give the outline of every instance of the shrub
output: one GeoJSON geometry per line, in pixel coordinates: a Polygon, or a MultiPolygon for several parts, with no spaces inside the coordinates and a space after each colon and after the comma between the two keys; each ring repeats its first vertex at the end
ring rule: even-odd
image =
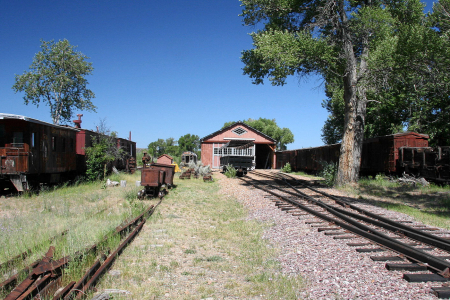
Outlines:
{"type": "Polygon", "coordinates": [[[292,172],[291,168],[290,163],[286,163],[284,167],[281,168],[281,171],[286,173],[290,173],[292,172]]]}
{"type": "Polygon", "coordinates": [[[334,185],[338,170],[338,164],[336,163],[330,163],[323,161],[319,163],[323,166],[323,170],[319,172],[319,176],[323,177],[325,181],[325,185],[329,186],[333,186],[334,185]]]}
{"type": "Polygon", "coordinates": [[[224,173],[227,178],[235,178],[236,176],[237,171],[236,170],[232,165],[228,164],[226,167],[226,169],[225,173],[224,173]]]}

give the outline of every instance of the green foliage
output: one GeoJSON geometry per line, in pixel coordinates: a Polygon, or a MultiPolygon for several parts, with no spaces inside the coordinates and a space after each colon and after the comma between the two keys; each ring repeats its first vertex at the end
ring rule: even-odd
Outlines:
{"type": "Polygon", "coordinates": [[[86,172],[86,176],[87,180],[92,181],[98,180],[104,178],[104,173],[105,165],[109,160],[105,157],[105,153],[108,146],[105,142],[95,142],[92,147],[88,147],[84,150],[86,150],[86,165],[87,169],[86,172]]]}
{"type": "Polygon", "coordinates": [[[286,163],[284,167],[281,168],[281,171],[286,173],[290,173],[292,172],[290,163],[286,163]]]}
{"type": "Polygon", "coordinates": [[[100,134],[97,139],[93,141],[93,146],[85,148],[86,154],[86,167],[87,165],[86,176],[87,180],[91,181],[100,180],[104,179],[108,170],[107,169],[108,163],[112,162],[116,159],[121,158],[123,154],[123,150],[118,148],[115,141],[116,133],[114,132],[110,133],[106,126],[105,121],[101,120],[99,127],[100,134]]]}
{"type": "Polygon", "coordinates": [[[154,142],[151,142],[148,146],[148,153],[155,158],[156,158],[164,154],[170,155],[174,160],[175,162],[180,163],[181,161],[181,154],[186,151],[190,151],[195,152],[200,159],[200,138],[196,135],[187,134],[181,137],[180,137],[178,141],[173,138],[168,138],[165,140],[161,138],[154,142]]]}
{"type": "Polygon", "coordinates": [[[319,176],[323,177],[325,182],[325,185],[330,186],[330,187],[334,185],[336,180],[338,169],[338,164],[336,163],[330,163],[324,161],[320,162],[323,167],[323,169],[319,172],[319,176]]]}
{"type": "Polygon", "coordinates": [[[70,121],[73,114],[73,109],[82,110],[95,111],[96,108],[90,100],[95,97],[94,93],[87,88],[88,81],[84,77],[93,73],[92,63],[86,61],[87,57],[83,54],[74,50],[77,46],[73,46],[66,40],[60,41],[55,43],[53,40],[48,42],[41,40],[41,51],[36,54],[30,67],[30,71],[23,74],[15,76],[15,83],[12,88],[16,92],[25,92],[24,101],[27,106],[30,102],[38,106],[41,102],[45,102],[50,108],[51,116],[54,124],[58,124],[62,121],[70,121]]]}
{"type": "Polygon", "coordinates": [[[232,165],[228,164],[226,167],[226,171],[224,173],[227,178],[235,178],[236,176],[237,171],[236,170],[232,165]]]}
{"type": "MultiPolygon", "coordinates": [[[[290,129],[286,128],[280,128],[277,124],[275,119],[260,118],[256,120],[250,118],[247,120],[242,121],[248,125],[261,132],[269,136],[277,141],[277,150],[286,150],[286,145],[294,142],[294,136],[290,129]]],[[[231,121],[230,122],[226,122],[222,128],[227,127],[237,122],[231,121]]]]}
{"type": "MultiPolygon", "coordinates": [[[[368,93],[367,111],[364,130],[364,137],[368,138],[400,132],[406,130],[430,134],[430,145],[445,145],[450,144],[450,129],[447,125],[450,121],[450,115],[446,112],[450,107],[450,79],[448,75],[450,71],[449,35],[450,21],[450,0],[444,0],[434,4],[432,13],[425,16],[422,9],[423,5],[417,1],[390,3],[392,8],[378,15],[385,15],[388,11],[397,22],[389,21],[390,26],[397,28],[394,36],[385,25],[379,33],[386,38],[373,40],[378,46],[371,51],[368,60],[369,68],[378,70],[369,76],[371,88],[368,93]]],[[[343,135],[345,107],[343,98],[344,93],[338,80],[327,79],[326,89],[328,98],[324,106],[330,114],[322,130],[322,137],[325,143],[330,144],[340,141],[343,135]]],[[[370,20],[365,16],[360,20],[367,23],[372,22],[378,17],[374,17],[370,20]]]]}
{"type": "Polygon", "coordinates": [[[287,77],[293,75],[306,76],[317,73],[324,79],[331,103],[324,106],[340,112],[332,115],[323,130],[324,140],[330,144],[345,139],[345,152],[337,180],[340,185],[358,180],[359,166],[358,161],[365,132],[371,136],[405,127],[427,133],[442,140],[450,136],[448,124],[450,117],[446,112],[449,108],[450,78],[450,61],[449,42],[445,35],[448,18],[448,10],[444,9],[436,16],[434,26],[442,24],[442,29],[428,24],[423,11],[423,5],[419,0],[403,1],[377,1],[367,2],[338,0],[334,2],[295,0],[272,1],[262,0],[241,0],[243,9],[241,14],[245,25],[259,25],[260,30],[251,34],[253,41],[253,49],[243,51],[241,58],[245,65],[244,72],[258,85],[267,79],[274,85],[284,85],[287,77]],[[366,122],[375,122],[376,126],[365,126],[366,122]]]}
{"type": "Polygon", "coordinates": [[[178,139],[179,152],[180,154],[187,151],[196,152],[198,152],[200,148],[200,140],[199,136],[195,135],[187,134],[178,139]]]}

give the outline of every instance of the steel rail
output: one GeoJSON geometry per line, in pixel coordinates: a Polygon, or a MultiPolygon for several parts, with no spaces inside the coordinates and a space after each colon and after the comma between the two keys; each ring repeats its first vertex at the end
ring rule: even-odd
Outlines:
{"type": "Polygon", "coordinates": [[[404,255],[412,258],[415,260],[427,263],[430,266],[443,275],[450,269],[450,263],[444,260],[437,258],[422,251],[407,245],[396,240],[365,225],[361,224],[354,220],[338,212],[332,208],[322,203],[318,203],[317,200],[313,199],[315,203],[326,210],[326,211],[339,219],[333,218],[327,215],[321,213],[302,204],[295,200],[290,199],[267,189],[259,185],[254,184],[241,178],[243,181],[253,185],[253,186],[294,205],[311,214],[316,216],[321,219],[334,224],[365,238],[404,255]]]}
{"type": "Polygon", "coordinates": [[[394,226],[427,236],[431,237],[443,243],[450,245],[450,241],[437,236],[422,232],[403,224],[399,223],[387,218],[378,215],[358,207],[352,204],[333,195],[328,194],[319,190],[313,188],[300,182],[299,180],[287,174],[281,173],[285,176],[291,177],[295,181],[313,191],[321,194],[332,199],[342,206],[345,206],[376,219],[394,226]]]}
{"type": "Polygon", "coordinates": [[[73,299],[80,299],[85,296],[85,292],[95,285],[99,278],[121,253],[124,248],[131,242],[140,231],[145,223],[147,218],[152,215],[155,210],[162,202],[163,198],[161,197],[159,202],[155,205],[151,205],[148,209],[124,226],[116,228],[116,232],[120,234],[125,231],[128,226],[137,225],[137,226],[119,246],[99,267],[97,261],[91,268],[74,286],[71,281],[72,288],[66,287],[65,290],[65,294],[61,293],[58,297],[55,296],[54,300],[62,299],[66,300],[73,299]],[[137,222],[141,222],[138,225],[137,222]]]}
{"type": "MultiPolygon", "coordinates": [[[[414,228],[365,210],[327,193],[317,190],[300,182],[299,184],[313,191],[330,198],[340,205],[354,210],[371,218],[349,212],[333,206],[335,210],[366,222],[386,229],[396,233],[401,234],[410,238],[430,245],[446,251],[450,251],[450,240],[444,239],[438,236],[430,234],[414,228]]],[[[285,183],[298,193],[305,197],[311,197],[306,194],[298,190],[287,181],[285,179],[285,183]]],[[[292,178],[297,182],[299,182],[294,177],[287,175],[283,173],[283,174],[292,178]]],[[[285,190],[285,192],[294,195],[296,194],[285,190]]],[[[314,201],[318,201],[313,198],[309,198],[314,201]]],[[[260,175],[265,176],[265,174],[259,173],[260,175]]]]}
{"type": "MultiPolygon", "coordinates": [[[[42,260],[41,260],[24,281],[17,286],[3,300],[10,300],[27,299],[35,296],[45,290],[49,290],[49,285],[54,284],[54,281],[60,279],[62,274],[61,269],[74,259],[68,256],[56,261],[52,259],[54,251],[54,247],[52,246],[42,260]]],[[[128,228],[136,224],[137,228],[133,230],[115,252],[116,254],[120,254],[122,249],[131,241],[140,230],[136,230],[138,228],[142,228],[146,220],[155,210],[158,205],[162,202],[162,197],[156,205],[152,205],[137,217],[123,226],[119,226],[112,232],[121,235],[125,233],[128,228]]],[[[86,249],[86,251],[95,251],[98,246],[94,245],[86,249]]],[[[70,283],[71,288],[67,287],[64,289],[67,291],[72,291],[74,284],[70,283]]],[[[74,255],[81,257],[83,253],[77,253],[74,255]]]]}

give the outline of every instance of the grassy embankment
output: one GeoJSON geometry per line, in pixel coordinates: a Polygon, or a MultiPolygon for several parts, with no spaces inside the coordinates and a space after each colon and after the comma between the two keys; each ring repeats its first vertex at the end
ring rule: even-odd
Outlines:
{"type": "MultiPolygon", "coordinates": [[[[240,298],[261,297],[265,299],[294,299],[302,286],[301,278],[281,275],[279,263],[275,260],[276,249],[268,245],[261,237],[267,225],[245,220],[246,211],[238,202],[219,194],[219,182],[208,183],[194,179],[183,181],[176,178],[177,187],[170,192],[134,242],[128,247],[114,266],[120,275],[106,275],[98,288],[124,289],[133,294],[125,296],[115,295],[115,299],[153,299],[165,296],[174,299],[198,299],[207,297],[222,298],[228,296],[240,298]]],[[[101,183],[84,183],[77,186],[63,187],[39,194],[0,200],[0,225],[5,233],[0,236],[0,263],[5,261],[33,246],[42,244],[27,261],[29,263],[42,256],[50,244],[46,240],[64,230],[69,229],[63,241],[58,242],[55,258],[70,254],[96,242],[126,218],[137,214],[156,200],[139,201],[135,197],[138,188],[134,186],[135,180],[139,180],[139,173],[133,176],[125,175],[111,179],[128,181],[127,188],[101,188],[101,183]]],[[[80,275],[87,264],[81,265],[68,271],[73,279],[80,275]]]]}

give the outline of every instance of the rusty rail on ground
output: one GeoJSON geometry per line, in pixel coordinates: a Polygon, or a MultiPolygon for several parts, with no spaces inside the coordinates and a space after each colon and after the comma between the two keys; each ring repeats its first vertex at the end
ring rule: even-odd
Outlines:
{"type": "MultiPolygon", "coordinates": [[[[14,300],[31,299],[35,297],[47,297],[56,291],[61,283],[62,271],[72,260],[80,258],[87,253],[98,250],[98,244],[107,240],[108,234],[98,243],[88,248],[82,253],[76,253],[73,257],[67,256],[58,260],[53,260],[53,256],[55,248],[52,245],[43,259],[36,262],[24,269],[28,272],[32,270],[24,281],[15,287],[3,300],[14,300]]],[[[113,233],[123,236],[128,232],[131,227],[137,227],[128,234],[128,235],[115,251],[108,256],[102,253],[100,258],[93,265],[78,282],[71,282],[60,292],[53,299],[62,299],[66,300],[83,298],[86,292],[95,285],[99,278],[122,252],[125,247],[135,238],[142,228],[146,221],[146,219],[152,215],[156,208],[162,201],[162,197],[157,204],[151,206],[138,216],[125,224],[116,228],[113,233]]],[[[17,281],[17,274],[0,284],[0,288],[12,285],[12,283],[17,281]]]]}

